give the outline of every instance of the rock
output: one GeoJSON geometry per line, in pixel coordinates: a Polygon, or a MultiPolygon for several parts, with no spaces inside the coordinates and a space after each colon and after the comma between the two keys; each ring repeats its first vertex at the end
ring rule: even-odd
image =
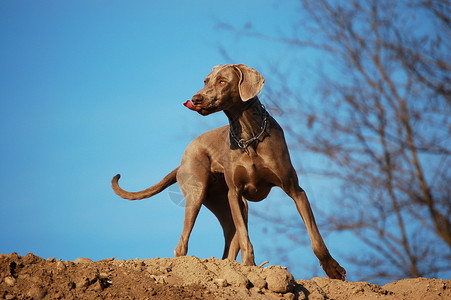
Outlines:
{"type": "Polygon", "coordinates": [[[110,262],[115,260],[115,257],[110,257],[112,258],[108,258],[97,261],[99,262],[110,262]]]}
{"type": "Polygon", "coordinates": [[[55,262],[56,261],[55,257],[51,257],[47,259],[47,262],[55,262]]]}
{"type": "Polygon", "coordinates": [[[222,278],[217,278],[216,277],[215,282],[218,286],[219,287],[226,287],[227,285],[227,280],[222,278]]]}
{"type": "Polygon", "coordinates": [[[234,286],[245,287],[249,287],[249,280],[242,274],[231,268],[226,268],[228,269],[223,270],[222,275],[223,278],[230,284],[234,286]]]}
{"type": "Polygon", "coordinates": [[[78,288],[84,289],[86,288],[93,284],[97,281],[97,277],[93,276],[81,276],[83,277],[79,278],[77,282],[75,284],[77,289],[78,288]]]}
{"type": "Polygon", "coordinates": [[[10,276],[8,276],[4,278],[4,282],[9,286],[13,286],[15,285],[17,281],[14,277],[10,276]]]}
{"type": "Polygon", "coordinates": [[[31,287],[31,289],[27,292],[27,296],[32,298],[34,300],[40,300],[44,298],[47,293],[47,291],[43,288],[39,286],[35,285],[31,287]]]}
{"type": "Polygon", "coordinates": [[[315,292],[311,294],[309,294],[307,299],[310,300],[322,300],[329,299],[327,298],[322,294],[315,292]]]}
{"type": "Polygon", "coordinates": [[[156,283],[163,284],[167,283],[166,282],[166,280],[167,276],[161,275],[162,276],[150,275],[151,276],[149,277],[154,279],[156,283]]]}
{"type": "Polygon", "coordinates": [[[23,257],[22,256],[23,262],[23,264],[35,264],[44,262],[46,261],[42,258],[37,256],[32,253],[28,253],[28,254],[23,257]]]}
{"type": "Polygon", "coordinates": [[[72,266],[76,265],[75,264],[75,263],[71,261],[65,260],[64,263],[67,267],[72,266]]]}
{"type": "Polygon", "coordinates": [[[83,257],[79,257],[81,258],[77,258],[74,262],[76,264],[80,264],[93,263],[93,261],[91,259],[83,257]]]}
{"type": "Polygon", "coordinates": [[[99,292],[103,290],[106,287],[101,280],[99,280],[99,279],[95,281],[91,286],[94,290],[99,292]]]}
{"type": "Polygon", "coordinates": [[[281,293],[285,293],[293,291],[294,287],[294,279],[291,273],[290,274],[287,270],[280,267],[271,266],[264,269],[264,273],[266,276],[266,280],[268,289],[274,292],[281,293]]]}
{"type": "Polygon", "coordinates": [[[66,269],[66,265],[61,261],[60,260],[56,262],[56,267],[58,272],[61,272],[65,270],[66,269]]]}
{"type": "Polygon", "coordinates": [[[161,266],[157,268],[159,269],[159,271],[163,273],[168,273],[172,271],[173,270],[169,267],[165,266],[161,266]]]}
{"type": "Polygon", "coordinates": [[[255,273],[253,272],[251,272],[247,274],[247,277],[254,287],[259,288],[257,289],[262,289],[266,288],[267,283],[262,277],[255,273]]]}
{"type": "Polygon", "coordinates": [[[76,288],[76,283],[72,281],[69,281],[67,285],[70,291],[71,290],[76,288]]]}
{"type": "Polygon", "coordinates": [[[294,300],[295,296],[293,293],[287,293],[283,295],[283,298],[289,300],[294,300]]]}

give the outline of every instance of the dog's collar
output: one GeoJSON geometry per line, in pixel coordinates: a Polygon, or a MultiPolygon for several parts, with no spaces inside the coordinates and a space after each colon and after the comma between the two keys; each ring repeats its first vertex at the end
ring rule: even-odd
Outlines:
{"type": "Polygon", "coordinates": [[[246,150],[249,145],[256,141],[260,139],[261,135],[265,132],[267,125],[268,114],[263,104],[260,105],[263,110],[264,117],[261,126],[261,131],[257,134],[251,138],[247,140],[243,139],[238,139],[235,135],[232,130],[232,127],[229,128],[230,134],[230,135],[242,150],[246,150]]]}

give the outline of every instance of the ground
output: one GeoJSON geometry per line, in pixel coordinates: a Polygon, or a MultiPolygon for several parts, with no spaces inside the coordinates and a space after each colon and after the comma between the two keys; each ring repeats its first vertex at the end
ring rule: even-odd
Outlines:
{"type": "Polygon", "coordinates": [[[432,279],[424,278],[406,279],[380,286],[364,282],[346,282],[319,277],[308,280],[296,280],[285,268],[278,266],[249,267],[235,261],[215,259],[217,258],[201,259],[192,256],[173,258],[123,260],[107,259],[94,262],[88,258],[79,258],[74,261],[63,261],[50,258],[46,260],[30,253],[24,256],[13,254],[0,254],[0,299],[159,299],[307,299],[311,300],[328,299],[344,300],[353,299],[394,299],[398,300],[451,299],[451,280],[432,279]]]}

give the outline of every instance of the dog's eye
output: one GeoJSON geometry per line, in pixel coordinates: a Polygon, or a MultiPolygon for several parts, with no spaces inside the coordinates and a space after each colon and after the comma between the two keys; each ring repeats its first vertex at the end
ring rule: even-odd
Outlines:
{"type": "Polygon", "coordinates": [[[218,79],[218,84],[220,84],[221,85],[226,83],[226,81],[222,79],[220,79],[219,81],[218,79]]]}

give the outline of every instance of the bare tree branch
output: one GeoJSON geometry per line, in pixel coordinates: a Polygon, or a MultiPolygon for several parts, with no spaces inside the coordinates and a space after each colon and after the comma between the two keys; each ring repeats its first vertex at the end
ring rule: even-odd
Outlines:
{"type": "MultiPolygon", "coordinates": [[[[276,64],[271,65],[272,76],[281,86],[272,86],[266,96],[275,112],[285,113],[284,128],[296,142],[295,149],[322,157],[325,164],[308,171],[325,176],[337,183],[335,195],[336,207],[320,210],[319,214],[327,221],[320,224],[332,231],[350,233],[361,242],[360,255],[349,254],[349,261],[365,270],[361,278],[391,279],[416,276],[434,276],[440,272],[451,272],[451,177],[451,2],[446,0],[382,1],[358,0],[344,1],[322,0],[314,1],[300,0],[301,13],[292,33],[275,37],[245,28],[239,29],[221,22],[221,28],[250,37],[291,46],[294,53],[307,49],[315,50],[319,57],[316,69],[310,69],[318,83],[310,93],[299,90],[296,84],[286,80],[291,76],[276,64]]],[[[282,217],[271,217],[260,211],[258,217],[283,226],[293,226],[299,220],[287,220],[282,217]]]]}

